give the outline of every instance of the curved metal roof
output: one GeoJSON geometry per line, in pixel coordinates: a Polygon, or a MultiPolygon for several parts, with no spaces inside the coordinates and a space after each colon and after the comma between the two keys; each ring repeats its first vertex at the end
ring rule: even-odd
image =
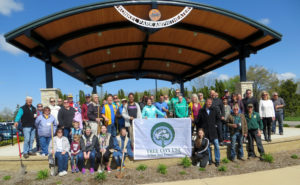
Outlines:
{"type": "Polygon", "coordinates": [[[137,78],[154,78],[174,82],[187,81],[231,62],[243,56],[247,56],[275,43],[281,40],[282,35],[269,28],[250,19],[226,10],[198,3],[179,0],[155,0],[162,16],[163,21],[179,14],[184,7],[192,7],[190,14],[177,24],[161,29],[146,29],[130,22],[117,11],[114,6],[122,5],[132,14],[143,19],[148,19],[148,13],[153,7],[153,0],[128,1],[115,0],[102,2],[66,10],[46,17],[23,26],[5,35],[7,42],[46,62],[50,62],[56,68],[89,85],[94,83],[101,84],[122,79],[137,78]]]}

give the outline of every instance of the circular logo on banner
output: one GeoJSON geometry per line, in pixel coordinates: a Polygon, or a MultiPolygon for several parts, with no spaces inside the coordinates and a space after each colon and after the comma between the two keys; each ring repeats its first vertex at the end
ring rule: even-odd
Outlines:
{"type": "Polygon", "coordinates": [[[161,14],[159,10],[157,9],[153,9],[152,10],[151,9],[149,13],[149,17],[152,21],[156,21],[160,20],[161,16],[161,14]]]}
{"type": "Polygon", "coordinates": [[[166,146],[172,143],[175,137],[175,132],[172,126],[169,124],[165,122],[161,122],[154,125],[151,130],[151,136],[152,140],[155,144],[164,148],[166,146]]]}

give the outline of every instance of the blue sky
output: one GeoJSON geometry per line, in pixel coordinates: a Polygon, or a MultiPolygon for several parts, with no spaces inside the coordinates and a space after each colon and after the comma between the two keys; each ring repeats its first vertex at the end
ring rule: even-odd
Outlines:
{"type": "MultiPolygon", "coordinates": [[[[40,89],[45,87],[45,70],[44,63],[34,58],[32,58],[23,52],[18,51],[6,44],[3,38],[3,34],[32,21],[59,11],[69,8],[99,1],[95,0],[15,0],[0,0],[0,63],[1,67],[0,78],[0,112],[4,107],[8,107],[13,110],[17,104],[23,104],[25,96],[29,95],[34,98],[34,104],[40,103],[40,89]]],[[[300,77],[299,63],[300,53],[300,49],[299,45],[300,41],[300,23],[299,25],[300,15],[299,11],[300,5],[300,0],[253,0],[249,1],[235,0],[197,0],[197,2],[207,4],[229,10],[240,14],[262,23],[283,34],[283,41],[261,51],[247,59],[247,66],[256,64],[261,65],[274,72],[278,73],[280,78],[287,78],[291,77],[297,79],[300,77]]],[[[53,71],[54,87],[59,88],[65,93],[69,93],[78,94],[79,88],[90,94],[92,89],[73,78],[55,69],[53,71]]],[[[154,80],[126,80],[104,84],[103,90],[108,92],[115,93],[122,88],[127,92],[134,91],[139,91],[155,87],[154,80]]],[[[239,66],[238,61],[236,61],[212,72],[219,79],[225,79],[239,74],[239,66]]],[[[158,81],[158,87],[170,87],[171,83],[163,81],[158,81]]],[[[184,85],[190,86],[189,81],[184,85]]]]}

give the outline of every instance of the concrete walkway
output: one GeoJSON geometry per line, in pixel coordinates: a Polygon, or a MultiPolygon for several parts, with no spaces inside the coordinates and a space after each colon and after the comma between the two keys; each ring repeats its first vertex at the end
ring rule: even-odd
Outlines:
{"type": "Polygon", "coordinates": [[[153,185],[183,185],[181,184],[188,185],[254,185],[252,184],[259,185],[299,185],[300,183],[299,178],[300,170],[300,166],[292,166],[294,167],[290,167],[272,170],[257,172],[239,175],[228,176],[208,178],[202,179],[198,179],[181,181],[171,182],[160,183],[150,184],[153,185]]]}

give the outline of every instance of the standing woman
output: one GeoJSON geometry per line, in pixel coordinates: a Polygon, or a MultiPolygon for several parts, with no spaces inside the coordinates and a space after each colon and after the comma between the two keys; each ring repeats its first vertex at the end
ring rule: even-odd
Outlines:
{"type": "Polygon", "coordinates": [[[265,137],[265,141],[270,142],[271,142],[271,129],[272,123],[275,119],[275,115],[274,106],[272,100],[270,100],[268,92],[264,91],[263,91],[261,95],[261,99],[259,103],[259,113],[263,123],[263,132],[265,137]]]}
{"type": "Polygon", "coordinates": [[[146,119],[151,118],[156,118],[157,116],[158,115],[159,115],[166,118],[166,116],[152,104],[152,101],[149,97],[147,100],[147,104],[143,109],[142,114],[142,118],[146,119]]]}
{"type": "Polygon", "coordinates": [[[200,128],[197,133],[197,138],[196,138],[194,146],[194,150],[192,154],[193,156],[193,165],[197,165],[198,167],[205,168],[209,160],[209,154],[208,150],[209,146],[209,141],[208,139],[203,136],[205,136],[204,131],[202,128],[200,128]]]}
{"type": "Polygon", "coordinates": [[[51,132],[51,125],[53,125],[53,132],[55,132],[57,127],[57,125],[56,118],[52,115],[49,113],[51,112],[49,107],[45,107],[43,110],[43,114],[39,115],[36,120],[35,123],[35,125],[38,130],[39,140],[41,148],[41,153],[43,156],[47,156],[48,154],[48,148],[51,138],[52,133],[51,132]]]}
{"type": "Polygon", "coordinates": [[[68,152],[70,149],[70,145],[69,141],[67,137],[63,136],[63,130],[62,128],[58,128],[55,135],[56,135],[50,143],[48,149],[49,153],[50,153],[54,154],[58,165],[58,168],[59,176],[63,176],[67,174],[68,162],[69,156],[68,152]],[[53,149],[52,146],[52,141],[53,143],[53,149]]]}
{"type": "Polygon", "coordinates": [[[193,133],[195,125],[196,125],[196,128],[198,131],[199,127],[197,122],[196,124],[196,122],[198,115],[199,111],[202,107],[200,103],[199,102],[197,94],[192,94],[192,100],[190,104],[189,103],[190,115],[192,122],[192,136],[193,134],[193,133]]]}

